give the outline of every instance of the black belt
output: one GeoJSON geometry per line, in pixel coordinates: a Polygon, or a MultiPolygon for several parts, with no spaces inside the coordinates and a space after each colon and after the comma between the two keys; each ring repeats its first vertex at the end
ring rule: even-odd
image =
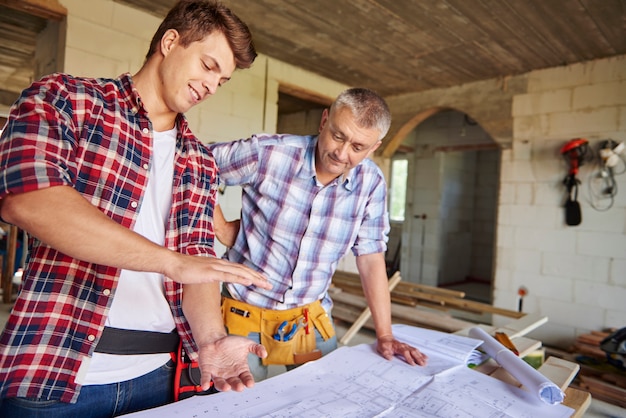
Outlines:
{"type": "Polygon", "coordinates": [[[96,352],[110,354],[126,355],[167,353],[176,352],[179,344],[179,336],[176,329],[169,333],[121,329],[117,328],[105,327],[102,335],[95,349],[96,352]]]}

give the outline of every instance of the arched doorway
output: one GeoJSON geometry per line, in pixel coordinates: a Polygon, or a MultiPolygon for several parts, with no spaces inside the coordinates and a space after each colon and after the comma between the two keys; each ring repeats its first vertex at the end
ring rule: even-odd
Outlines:
{"type": "Polygon", "coordinates": [[[463,290],[467,298],[491,304],[494,273],[496,216],[498,199],[500,160],[500,148],[484,129],[466,113],[450,109],[437,109],[424,112],[426,118],[417,116],[413,120],[419,120],[414,128],[408,132],[391,157],[391,200],[400,185],[394,183],[394,161],[404,158],[408,163],[406,181],[404,218],[398,228],[398,221],[392,221],[392,240],[394,231],[401,234],[400,269],[404,281],[463,290]]]}

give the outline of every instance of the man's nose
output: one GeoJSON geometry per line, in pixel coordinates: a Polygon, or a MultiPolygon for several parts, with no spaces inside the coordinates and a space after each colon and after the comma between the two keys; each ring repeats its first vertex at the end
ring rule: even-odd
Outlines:
{"type": "Polygon", "coordinates": [[[209,95],[213,95],[216,91],[219,86],[219,77],[217,76],[208,76],[204,81],[202,85],[207,91],[209,95]]]}
{"type": "Polygon", "coordinates": [[[349,150],[350,144],[349,142],[345,142],[339,147],[338,152],[338,154],[341,159],[345,159],[348,154],[349,150]]]}

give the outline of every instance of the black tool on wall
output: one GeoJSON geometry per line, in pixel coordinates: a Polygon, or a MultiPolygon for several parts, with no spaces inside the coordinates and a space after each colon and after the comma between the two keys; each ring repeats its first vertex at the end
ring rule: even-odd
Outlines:
{"type": "Polygon", "coordinates": [[[569,168],[568,173],[563,182],[567,189],[567,196],[564,204],[565,210],[565,216],[566,224],[570,226],[575,226],[580,224],[582,220],[582,215],[580,205],[578,201],[578,187],[580,180],[576,177],[579,168],[583,163],[588,152],[588,141],[583,138],[577,138],[569,141],[562,147],[560,151],[568,163],[569,168]]]}

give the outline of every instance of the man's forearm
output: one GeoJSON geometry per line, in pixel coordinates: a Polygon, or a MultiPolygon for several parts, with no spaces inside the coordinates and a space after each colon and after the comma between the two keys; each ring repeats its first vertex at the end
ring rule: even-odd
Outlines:
{"type": "Polygon", "coordinates": [[[183,290],[183,311],[190,326],[197,345],[210,344],[227,335],[223,322],[221,307],[220,283],[208,283],[206,284],[185,284],[183,290]]]}
{"type": "Polygon", "coordinates": [[[390,295],[383,253],[376,253],[363,256],[358,256],[356,260],[357,268],[359,272],[364,293],[368,306],[370,309],[376,332],[378,338],[392,336],[391,323],[391,308],[390,295]]]}

